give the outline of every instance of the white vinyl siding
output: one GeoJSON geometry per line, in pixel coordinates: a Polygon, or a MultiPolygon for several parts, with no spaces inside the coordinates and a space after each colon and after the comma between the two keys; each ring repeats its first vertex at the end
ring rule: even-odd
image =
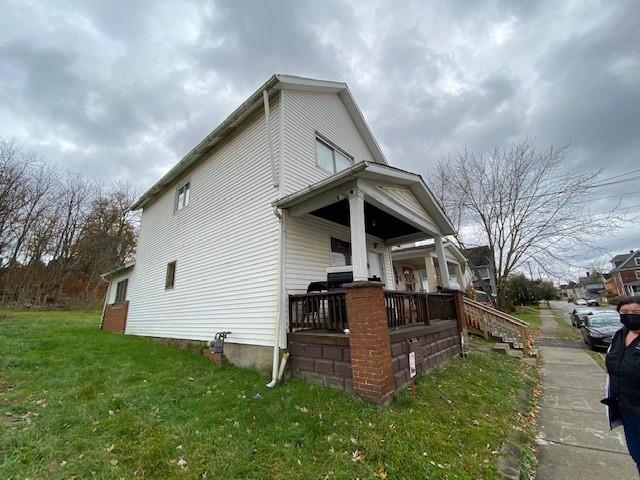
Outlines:
{"type": "Polygon", "coordinates": [[[285,195],[302,189],[334,173],[320,167],[316,159],[316,138],[320,135],[339,149],[353,156],[353,162],[367,161],[374,162],[373,157],[341,99],[337,94],[316,93],[297,91],[282,91],[284,97],[283,120],[283,150],[285,166],[285,195]]]}
{"type": "MultiPolygon", "coordinates": [[[[331,237],[350,242],[350,228],[310,215],[304,215],[300,217],[287,217],[286,224],[286,286],[288,294],[305,293],[309,283],[316,281],[326,281],[327,275],[327,267],[331,266],[331,237]]],[[[392,288],[393,282],[390,249],[385,249],[381,239],[367,235],[367,251],[375,251],[383,254],[384,270],[386,277],[386,288],[392,288]],[[378,248],[373,247],[375,242],[378,248]]]]}
{"type": "MultiPolygon", "coordinates": [[[[260,111],[205,160],[200,162],[144,209],[141,222],[135,270],[129,283],[129,309],[126,333],[147,336],[204,340],[212,339],[217,331],[230,330],[229,342],[260,345],[273,345],[276,318],[279,226],[270,204],[278,195],[273,185],[264,116],[260,111]],[[176,188],[187,180],[197,188],[197,199],[177,215],[172,214],[176,188]],[[175,288],[165,290],[167,263],[177,261],[175,288]]],[[[279,100],[275,97],[271,102],[270,120],[276,158],[279,154],[279,100]]]]}

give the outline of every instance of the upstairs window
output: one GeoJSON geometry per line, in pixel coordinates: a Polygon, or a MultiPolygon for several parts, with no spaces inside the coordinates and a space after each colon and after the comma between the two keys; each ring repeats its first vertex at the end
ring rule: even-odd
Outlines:
{"type": "Polygon", "coordinates": [[[636,279],[640,280],[640,270],[636,270],[635,273],[636,279]]]}
{"type": "Polygon", "coordinates": [[[125,302],[128,283],[128,279],[123,279],[125,280],[120,281],[117,283],[115,299],[114,304],[119,304],[125,302]]]}
{"type": "Polygon", "coordinates": [[[342,152],[319,139],[316,139],[316,143],[317,163],[319,167],[333,174],[348,168],[352,165],[352,159],[342,152]]]}
{"type": "Polygon", "coordinates": [[[176,265],[176,261],[174,261],[167,264],[165,283],[165,289],[171,289],[174,287],[175,281],[176,265]]]}
{"type": "Polygon", "coordinates": [[[640,266],[640,256],[636,257],[635,256],[635,260],[634,258],[636,266],[640,266]]]}
{"type": "Polygon", "coordinates": [[[331,266],[339,266],[352,265],[351,252],[351,246],[350,242],[345,241],[341,240],[331,237],[331,266]]]}
{"type": "Polygon", "coordinates": [[[187,182],[177,189],[176,194],[176,203],[175,210],[177,211],[181,210],[189,205],[190,197],[190,182],[187,182]]]}

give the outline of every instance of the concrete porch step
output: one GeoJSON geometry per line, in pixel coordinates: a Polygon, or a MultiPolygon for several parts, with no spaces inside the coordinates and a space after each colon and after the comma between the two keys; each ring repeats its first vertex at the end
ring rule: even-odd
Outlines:
{"type": "Polygon", "coordinates": [[[500,342],[493,345],[492,346],[492,350],[497,352],[502,353],[508,354],[511,351],[510,346],[508,343],[504,343],[500,342]]]}

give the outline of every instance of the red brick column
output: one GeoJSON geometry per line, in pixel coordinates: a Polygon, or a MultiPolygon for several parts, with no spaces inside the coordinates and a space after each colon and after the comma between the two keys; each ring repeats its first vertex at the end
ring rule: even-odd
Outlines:
{"type": "Polygon", "coordinates": [[[384,298],[383,285],[377,282],[356,282],[344,285],[346,289],[346,304],[350,335],[350,343],[353,391],[365,400],[378,404],[384,404],[390,401],[394,392],[394,382],[390,341],[384,298]]]}

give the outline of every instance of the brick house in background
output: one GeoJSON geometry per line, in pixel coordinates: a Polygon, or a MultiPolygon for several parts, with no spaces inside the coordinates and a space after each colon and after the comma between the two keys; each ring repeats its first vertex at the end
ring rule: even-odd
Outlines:
{"type": "Polygon", "coordinates": [[[631,250],[629,253],[617,255],[610,260],[614,268],[609,272],[613,279],[618,295],[621,296],[635,295],[640,294],[640,250],[631,250]]]}

